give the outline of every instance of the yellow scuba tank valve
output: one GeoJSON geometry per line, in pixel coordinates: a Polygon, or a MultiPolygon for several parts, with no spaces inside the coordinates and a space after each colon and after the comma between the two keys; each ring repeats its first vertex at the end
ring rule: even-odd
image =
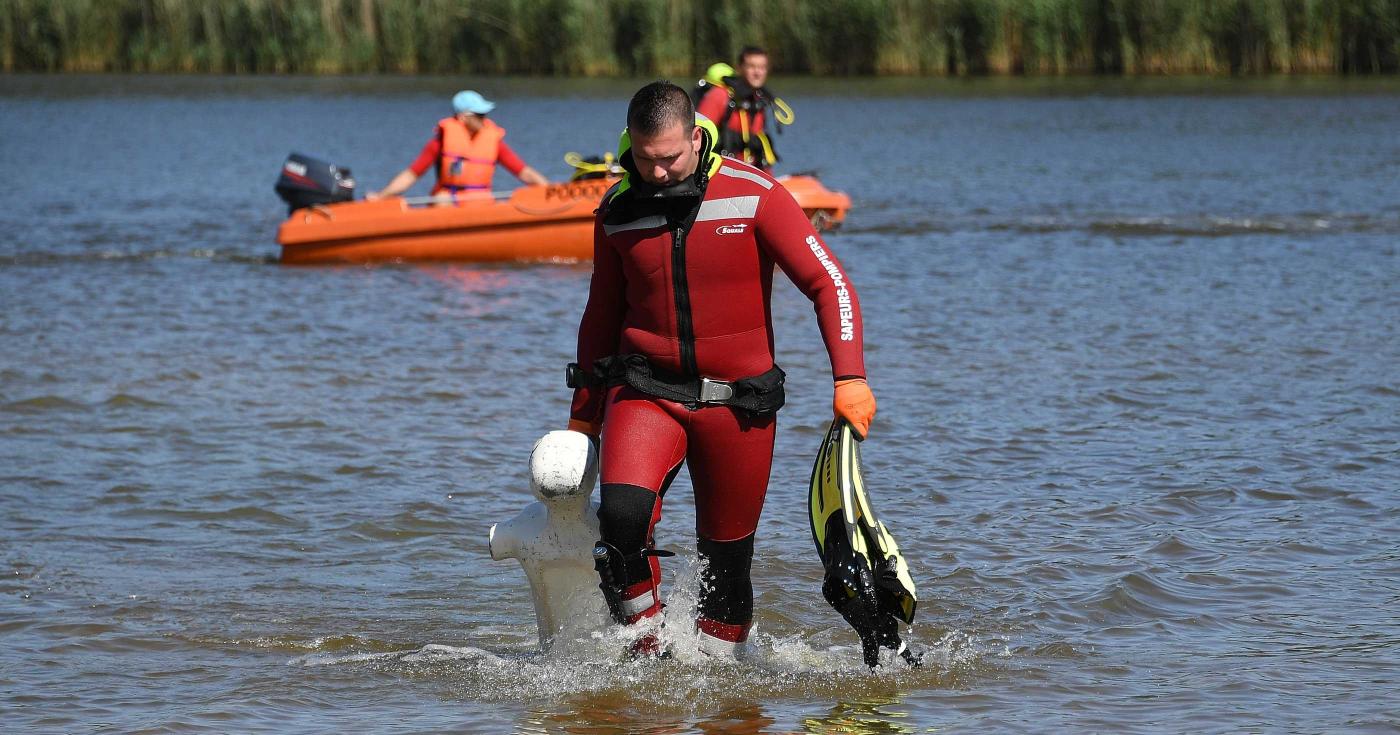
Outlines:
{"type": "Polygon", "coordinates": [[[564,156],[564,162],[574,168],[574,172],[570,177],[570,181],[604,178],[610,176],[620,176],[625,172],[617,162],[613,152],[604,152],[601,156],[585,157],[576,152],[567,152],[564,156]]]}
{"type": "Polygon", "coordinates": [[[777,97],[773,97],[773,101],[774,119],[783,125],[791,125],[795,120],[795,114],[791,107],[783,100],[777,97]]]}

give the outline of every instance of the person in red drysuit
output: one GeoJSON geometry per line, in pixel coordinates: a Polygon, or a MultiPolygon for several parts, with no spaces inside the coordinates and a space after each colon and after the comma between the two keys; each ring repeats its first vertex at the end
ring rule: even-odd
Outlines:
{"type": "Polygon", "coordinates": [[[713,121],[719,130],[719,142],[715,151],[724,156],[736,158],[767,171],[778,161],[769,128],[775,116],[783,123],[791,123],[791,110],[765,86],[769,71],[769,58],[765,50],[756,46],[745,46],[739,53],[737,74],[708,82],[697,104],[697,112],[713,121]],[[783,111],[790,117],[784,118],[783,111]]]}
{"type": "Polygon", "coordinates": [[[365,195],[371,200],[398,195],[409,189],[429,168],[436,167],[437,179],[431,194],[455,202],[464,197],[489,195],[495,165],[499,163],[526,184],[547,184],[548,180],[522,160],[503,140],[506,131],[486,116],[496,105],[474,91],[465,89],[453,97],[454,116],[439,121],[432,136],[413,163],[394,177],[384,189],[365,195]]]}
{"type": "MultiPolygon", "coordinates": [[[[688,464],[697,503],[697,551],[705,566],[697,624],[703,651],[737,656],[752,624],[753,596],[749,573],[755,533],[769,480],[778,409],[782,404],[782,372],[774,363],[770,300],[775,264],[813,301],[835,381],[834,410],[864,435],[875,412],[875,401],[865,381],[859,302],[844,269],[814,231],[806,215],[782,185],[758,168],[713,154],[715,126],[696,118],[688,92],[666,81],[644,86],[631,100],[619,161],[628,173],[605,197],[595,219],[594,271],[578,334],[577,363],[570,365],[568,382],[575,390],[568,427],[601,438],[600,543],[595,555],[609,607],[618,623],[635,624],[660,613],[660,568],[652,539],[664,495],[683,462],[688,464]]],[[[633,653],[658,653],[653,633],[638,636],[633,653]]]]}

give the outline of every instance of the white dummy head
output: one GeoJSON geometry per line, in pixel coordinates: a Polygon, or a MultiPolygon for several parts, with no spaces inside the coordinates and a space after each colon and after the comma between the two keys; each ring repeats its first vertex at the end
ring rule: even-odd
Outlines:
{"type": "Polygon", "coordinates": [[[570,497],[588,498],[592,493],[597,477],[597,453],[588,436],[577,431],[557,430],[548,433],[536,442],[530,456],[531,488],[536,497],[547,502],[570,497]]]}

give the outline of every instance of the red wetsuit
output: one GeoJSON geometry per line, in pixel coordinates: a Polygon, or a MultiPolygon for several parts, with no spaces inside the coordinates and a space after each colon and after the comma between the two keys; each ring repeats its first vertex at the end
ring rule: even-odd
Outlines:
{"type": "MultiPolygon", "coordinates": [[[[714,85],[702,96],[695,110],[719,125],[724,118],[731,101],[731,94],[725,87],[714,85]]],[[[748,129],[751,135],[764,130],[764,111],[759,109],[750,113],[748,129]]],[[[743,134],[743,123],[736,109],[729,114],[722,131],[727,130],[739,134],[743,134]]]]}
{"type": "MultiPolygon", "coordinates": [[[[768,174],[738,161],[723,158],[721,166],[696,173],[703,195],[690,223],[683,218],[659,215],[622,195],[605,202],[595,222],[594,272],[578,338],[578,364],[588,366],[608,355],[639,353],[658,369],[682,376],[701,376],[728,381],[761,374],[774,366],[770,300],[775,264],[813,302],[835,377],[864,377],[861,318],[855,290],[790,193],[768,174]]],[[[626,554],[650,545],[665,489],[683,461],[688,462],[696,499],[699,550],[710,566],[700,605],[700,629],[717,639],[734,644],[745,640],[752,615],[752,592],[748,577],[753,539],[768,482],[776,424],[773,414],[756,416],[726,405],[685,405],[641,393],[630,386],[576,388],[571,417],[602,426],[602,535],[626,554]]],[[[623,595],[625,612],[632,621],[658,613],[659,565],[654,557],[635,562],[623,595]]]]}
{"type": "MultiPolygon", "coordinates": [[[[735,98],[736,92],[724,86],[714,85],[702,97],[696,107],[697,112],[714,122],[720,129],[721,142],[718,151],[724,155],[749,162],[766,169],[769,165],[761,139],[765,140],[771,149],[772,141],[768,140],[765,125],[766,91],[739,93],[741,97],[735,98]]],[[[727,80],[734,84],[740,83],[733,80],[727,80]]]]}

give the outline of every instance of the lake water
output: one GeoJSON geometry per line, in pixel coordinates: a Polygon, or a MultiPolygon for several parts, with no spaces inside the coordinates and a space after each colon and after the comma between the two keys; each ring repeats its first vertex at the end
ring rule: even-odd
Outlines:
{"type": "MultiPolygon", "coordinates": [[[[525,461],[535,438],[566,423],[569,393],[562,384],[587,286],[589,265],[287,267],[276,264],[275,228],[286,212],[271,188],[284,155],[296,149],[352,167],[363,188],[379,188],[415,156],[460,80],[0,76],[0,544],[0,711],[6,732],[920,733],[929,732],[1400,732],[1400,90],[1393,83],[1283,82],[773,83],[797,109],[797,124],[777,141],[787,171],[811,170],[855,199],[846,227],[828,237],[862,296],[870,379],[881,408],[864,452],[873,499],[904,547],[922,599],[909,639],[928,652],[923,669],[864,669],[855,636],[824,601],[805,508],[806,476],[829,417],[830,380],[809,305],[790,285],[774,289],[778,349],[790,383],[755,563],[757,625],[748,660],[733,665],[687,655],[694,513],[684,472],[670,495],[657,539],[681,555],[666,567],[675,660],[622,662],[607,639],[539,655],[525,578],[516,563],[489,560],[485,531],[529,502],[525,461]]],[[[614,145],[632,83],[484,79],[514,148],[550,178],[565,176],[564,152],[599,153],[614,145]]]]}

